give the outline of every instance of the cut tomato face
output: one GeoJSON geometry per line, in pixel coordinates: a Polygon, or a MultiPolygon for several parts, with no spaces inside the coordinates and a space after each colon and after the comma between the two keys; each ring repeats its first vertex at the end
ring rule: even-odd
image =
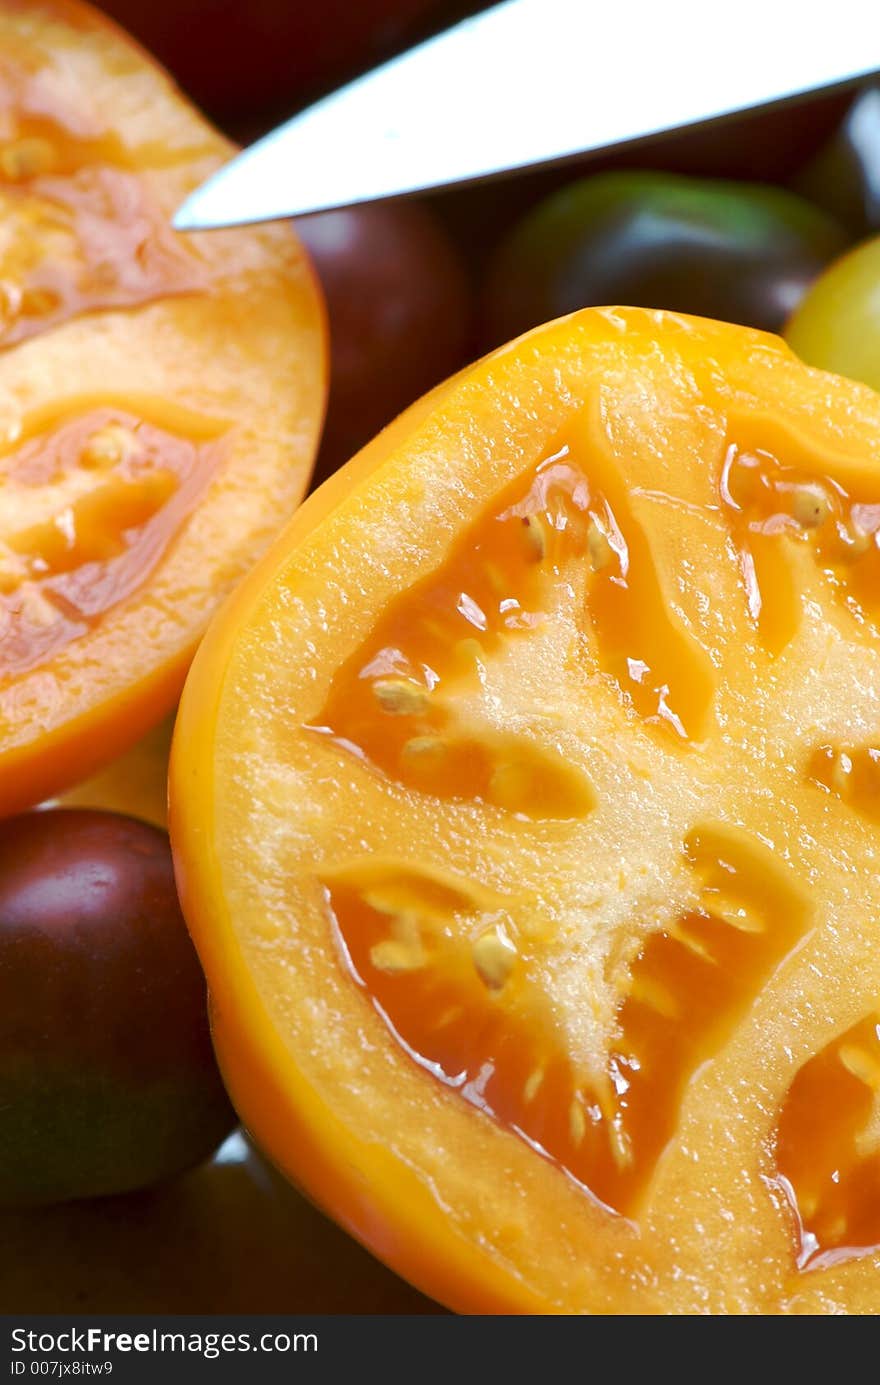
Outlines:
{"type": "Polygon", "coordinates": [[[880,488],[880,400],[866,388],[804,368],[775,337],[719,324],[630,308],[585,311],[523,337],[421,401],[309,500],[209,631],[187,681],[171,758],[172,839],[185,910],[210,981],[220,1062],[241,1115],[277,1164],[378,1255],[448,1306],[468,1312],[657,1313],[876,1313],[880,1300],[877,870],[880,631],[874,594],[880,488]]]}
{"type": "Polygon", "coordinates": [[[279,227],[188,237],[173,233],[169,220],[181,201],[232,149],[180,96],[160,69],[98,12],[64,0],[27,4],[4,0],[0,4],[0,638],[0,813],[11,812],[79,780],[133,742],[172,707],[196,642],[215,606],[264,549],[306,488],[324,407],[323,310],[304,255],[289,230],[279,227]]]}

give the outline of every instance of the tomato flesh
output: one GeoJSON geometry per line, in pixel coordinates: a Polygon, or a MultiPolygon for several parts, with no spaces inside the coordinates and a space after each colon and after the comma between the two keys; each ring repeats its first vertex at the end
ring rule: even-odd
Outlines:
{"type": "Polygon", "coordinates": [[[128,408],[84,408],[47,429],[44,418],[39,431],[3,457],[5,494],[10,503],[7,514],[15,527],[0,533],[5,559],[0,575],[0,615],[9,629],[4,643],[3,672],[10,677],[34,668],[86,633],[111,607],[144,583],[214,475],[223,458],[222,425],[212,429],[207,420],[168,408],[161,400],[142,400],[137,415],[128,408]]]}
{"type": "Polygon", "coordinates": [[[280,1165],[377,1252],[446,1304],[471,1311],[796,1313],[877,1311],[877,1266],[867,1174],[875,1116],[823,1097],[829,1151],[813,1168],[800,1091],[816,1055],[875,1012],[878,989],[872,790],[880,654],[871,589],[880,418],[873,393],[806,370],[777,339],[724,325],[625,308],[577,314],[517,341],[438,392],[310,500],[207,637],[184,695],[170,770],[172,836],[183,903],[213,990],[220,1064],[244,1118],[280,1165]],[[826,1184],[848,1171],[845,1226],[836,1226],[826,1184]]]}
{"type": "Polygon", "coordinates": [[[779,1179],[794,1207],[800,1239],[799,1268],[830,1266],[880,1249],[880,1013],[867,1015],[808,1061],[797,1073],[782,1108],[777,1129],[775,1156],[779,1179]]]}
{"type": "MultiPolygon", "coordinates": [[[[483,898],[466,880],[417,876],[405,864],[355,867],[325,881],[332,919],[356,979],[404,1048],[481,1110],[489,1112],[557,1162],[607,1205],[628,1214],[675,1127],[677,1107],[688,1077],[725,1037],[755,989],[800,938],[806,916],[796,888],[751,849],[709,829],[682,842],[682,854],[702,882],[700,906],[650,938],[633,958],[630,982],[615,1011],[616,1038],[603,1072],[578,1071],[527,959],[542,937],[503,896],[483,898]]],[[[436,798],[470,798],[533,819],[584,818],[597,804],[595,787],[556,750],[476,722],[467,699],[490,660],[504,657],[504,644],[535,631],[553,600],[575,594],[593,628],[605,670],[646,723],[684,740],[704,734],[716,683],[704,653],[670,618],[652,566],[650,544],[608,467],[604,494],[591,484],[602,468],[591,455],[584,429],[576,429],[467,528],[441,567],[391,602],[367,640],[336,677],[315,731],[371,762],[401,785],[436,798]]]]}
{"type": "Polygon", "coordinates": [[[175,207],[230,153],[230,146],[190,108],[159,69],[101,14],[71,0],[49,0],[34,6],[1,0],[0,16],[0,396],[0,816],[32,805],[91,775],[159,722],[175,703],[188,662],[213,608],[266,546],[306,488],[324,404],[322,310],[304,255],[286,227],[224,232],[212,237],[177,235],[170,227],[175,207]]]}
{"type": "Polygon", "coordinates": [[[466,730],[466,698],[487,659],[502,651],[505,639],[539,626],[563,575],[580,588],[583,578],[566,570],[586,558],[592,573],[583,597],[601,647],[603,664],[646,719],[670,728],[683,739],[703,728],[713,687],[705,656],[668,618],[651,563],[650,550],[621,489],[605,477],[605,491],[592,489],[592,468],[578,463],[579,443],[562,442],[461,536],[443,568],[393,601],[365,644],[338,674],[315,730],[354,748],[406,785],[443,797],[470,797],[534,817],[582,817],[594,804],[594,794],[585,776],[574,771],[559,753],[481,726],[476,735],[466,730]]]}
{"type": "Polygon", "coordinates": [[[614,1036],[603,1071],[579,1070],[529,962],[547,940],[509,899],[481,897],[467,881],[416,873],[405,864],[367,862],[326,880],[328,905],[346,961],[392,1035],[418,1063],[561,1166],[610,1209],[627,1214],[637,1212],[639,1197],[677,1123],[678,1108],[689,1077],[726,1039],[764,979],[800,939],[808,915],[797,889],[751,846],[708,829],[684,844],[684,855],[702,883],[701,906],[650,937],[633,958],[628,986],[617,1002],[614,1036]]]}
{"type": "Polygon", "coordinates": [[[721,481],[722,499],[738,549],[750,610],[767,650],[777,655],[794,638],[801,616],[792,544],[806,545],[829,584],[863,620],[876,617],[880,553],[875,539],[880,528],[880,491],[870,479],[856,477],[844,459],[836,471],[799,436],[788,431],[778,438],[777,450],[785,463],[766,448],[745,442],[730,449],[721,481]]]}
{"type": "MultiPolygon", "coordinates": [[[[0,208],[3,214],[4,236],[0,252],[0,346],[10,346],[84,312],[105,308],[130,308],[162,297],[206,288],[206,278],[195,258],[186,252],[138,174],[134,157],[115,133],[103,129],[53,88],[39,68],[34,71],[25,50],[0,56],[0,208]]],[[[139,147],[138,160],[177,162],[206,152],[197,146],[172,152],[139,147]]]]}

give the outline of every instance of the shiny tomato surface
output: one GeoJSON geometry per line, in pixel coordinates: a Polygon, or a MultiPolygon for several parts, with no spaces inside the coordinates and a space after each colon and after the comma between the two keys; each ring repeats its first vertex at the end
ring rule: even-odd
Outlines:
{"type": "Polygon", "coordinates": [[[844,249],[848,235],[830,216],[783,189],[771,186],[689,178],[656,172],[611,172],[573,183],[550,197],[524,218],[501,247],[489,272],[484,299],[484,344],[489,348],[545,321],[586,306],[620,303],[679,311],[777,331],[824,265],[844,249]]]}
{"type": "Polygon", "coordinates": [[[349,458],[409,403],[461,365],[468,342],[470,303],[464,271],[451,241],[426,207],[414,202],[388,202],[318,214],[297,220],[297,234],[313,259],[328,305],[331,351],[331,383],[326,424],[314,480],[319,480],[349,458]]]}
{"type": "Polygon", "coordinates": [[[807,294],[786,326],[785,335],[793,349],[809,364],[862,381],[880,390],[880,236],[861,244],[830,266],[807,294]]]}
{"type": "Polygon", "coordinates": [[[93,809],[34,812],[4,821],[0,834],[0,1205],[26,1205],[121,1192],[161,1181],[207,1158],[236,1121],[214,1062],[208,1026],[204,980],[179,910],[167,837],[162,831],[134,819],[93,809]]]}

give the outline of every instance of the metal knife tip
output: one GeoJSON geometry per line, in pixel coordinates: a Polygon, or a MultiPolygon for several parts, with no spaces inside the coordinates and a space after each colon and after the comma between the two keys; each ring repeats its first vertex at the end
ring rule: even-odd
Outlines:
{"type": "MultiPolygon", "coordinates": [[[[292,215],[301,215],[299,207],[293,212],[281,213],[273,207],[257,207],[248,204],[247,198],[238,199],[241,210],[231,209],[227,190],[218,178],[210,180],[187,197],[173,215],[171,223],[174,230],[183,232],[216,230],[288,219],[292,215]]],[[[311,211],[312,207],[305,207],[303,211],[311,211]]]]}
{"type": "Polygon", "coordinates": [[[187,197],[176,211],[172,219],[172,226],[174,230],[184,232],[213,229],[219,224],[228,224],[228,210],[222,222],[218,222],[210,213],[210,208],[205,207],[205,200],[202,194],[203,189],[199,189],[187,197]]]}

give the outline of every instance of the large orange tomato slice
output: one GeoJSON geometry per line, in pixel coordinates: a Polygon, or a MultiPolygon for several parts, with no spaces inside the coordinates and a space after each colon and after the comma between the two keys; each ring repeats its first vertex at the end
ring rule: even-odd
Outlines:
{"type": "Polygon", "coordinates": [[[276,1162],[384,1260],[449,1306],[470,1311],[661,1313],[877,1312],[880,1307],[880,954],[876,822],[880,812],[880,400],[868,389],[804,368],[776,337],[640,309],[588,310],[527,335],[422,402],[309,501],[211,629],[187,682],[172,753],[172,831],[185,909],[210,981],[220,1062],[243,1119],[276,1162]]]}
{"type": "Polygon", "coordinates": [[[306,489],[324,401],[323,315],[310,269],[291,231],[281,227],[184,237],[170,231],[170,216],[185,194],[230,153],[231,147],[186,102],[147,56],[97,12],[65,0],[3,0],[0,4],[0,760],[0,813],[12,811],[74,782],[132,742],[171,708],[196,641],[219,601],[264,548],[306,489]]]}

